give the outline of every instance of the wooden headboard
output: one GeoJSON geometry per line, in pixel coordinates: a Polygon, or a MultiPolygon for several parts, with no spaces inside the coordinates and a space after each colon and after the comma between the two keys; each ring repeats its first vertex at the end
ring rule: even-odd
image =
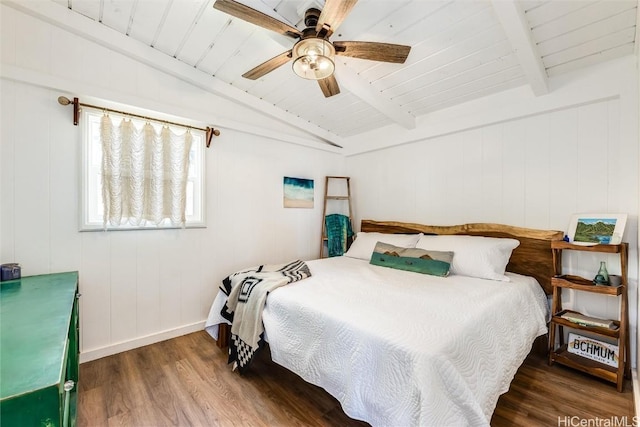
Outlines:
{"type": "Polygon", "coordinates": [[[507,267],[507,271],[530,276],[536,278],[547,294],[552,294],[551,279],[554,273],[554,265],[551,248],[551,240],[562,240],[564,235],[562,231],[530,229],[499,224],[477,223],[449,226],[439,226],[387,221],[361,220],[361,231],[368,232],[379,232],[396,234],[401,233],[409,234],[414,233],[453,235],[472,235],[492,237],[513,238],[519,240],[520,244],[513,252],[507,267]]]}

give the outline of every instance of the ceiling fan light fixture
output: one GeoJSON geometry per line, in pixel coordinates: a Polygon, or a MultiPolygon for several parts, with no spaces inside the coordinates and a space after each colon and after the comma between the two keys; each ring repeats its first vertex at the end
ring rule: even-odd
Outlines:
{"type": "Polygon", "coordinates": [[[335,48],[330,42],[322,38],[313,37],[303,39],[296,43],[292,50],[293,64],[293,70],[299,76],[306,79],[315,80],[320,80],[328,77],[332,75],[335,69],[334,56],[335,58],[335,48]]]}

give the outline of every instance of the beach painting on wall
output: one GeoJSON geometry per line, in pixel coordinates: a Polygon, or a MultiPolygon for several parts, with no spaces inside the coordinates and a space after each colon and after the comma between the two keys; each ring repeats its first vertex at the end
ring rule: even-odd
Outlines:
{"type": "Polygon", "coordinates": [[[283,196],[283,206],[286,208],[314,208],[314,180],[310,179],[288,177],[284,177],[283,196]]]}

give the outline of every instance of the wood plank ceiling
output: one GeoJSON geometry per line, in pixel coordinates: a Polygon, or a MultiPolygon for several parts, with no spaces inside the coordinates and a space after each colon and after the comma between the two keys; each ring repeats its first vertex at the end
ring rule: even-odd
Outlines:
{"type": "MultiPolygon", "coordinates": [[[[255,81],[242,78],[243,73],[270,58],[290,49],[293,40],[232,17],[212,8],[213,0],[50,0],[79,14],[191,66],[209,77],[248,94],[260,105],[286,112],[299,123],[308,122],[342,139],[394,123],[412,129],[416,118],[434,111],[528,83],[536,94],[546,93],[546,78],[634,52],[638,0],[434,0],[360,0],[330,40],[358,40],[404,44],[412,46],[408,59],[403,65],[376,62],[340,56],[336,58],[336,77],[341,89],[341,94],[325,99],[315,82],[302,79],[293,74],[289,63],[255,81]]],[[[304,11],[311,6],[322,8],[323,0],[240,0],[302,30],[304,11]]]]}

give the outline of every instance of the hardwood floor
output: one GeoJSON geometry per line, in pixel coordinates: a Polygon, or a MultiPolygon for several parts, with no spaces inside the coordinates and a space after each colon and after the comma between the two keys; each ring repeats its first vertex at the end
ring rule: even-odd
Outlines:
{"type": "MultiPolygon", "coordinates": [[[[306,383],[294,374],[270,361],[267,350],[258,356],[249,372],[241,377],[226,365],[227,354],[203,331],[89,362],[81,365],[78,407],[78,426],[85,426],[364,426],[368,424],[347,418],[336,400],[320,388],[306,383]]],[[[492,420],[492,426],[558,426],[559,418],[576,416],[582,419],[626,417],[631,426],[634,412],[631,385],[628,380],[623,393],[617,393],[613,385],[556,365],[549,367],[541,356],[530,356],[517,373],[509,392],[501,396],[492,420]]]]}
{"type": "Polygon", "coordinates": [[[493,415],[491,425],[495,427],[520,426],[561,426],[634,425],[633,420],[635,413],[631,380],[625,380],[624,392],[618,393],[614,384],[557,364],[550,367],[547,363],[547,359],[538,354],[531,354],[519,369],[510,387],[509,391],[500,397],[493,415]],[[601,420],[616,418],[618,423],[595,422],[596,417],[601,420]]]}

